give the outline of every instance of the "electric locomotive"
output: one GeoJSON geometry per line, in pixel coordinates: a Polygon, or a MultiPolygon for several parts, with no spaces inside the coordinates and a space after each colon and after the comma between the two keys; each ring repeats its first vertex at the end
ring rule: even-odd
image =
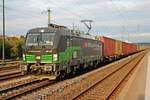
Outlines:
{"type": "Polygon", "coordinates": [[[34,28],[34,29],[29,30],[26,36],[25,44],[23,48],[23,61],[21,65],[21,69],[23,74],[32,74],[40,78],[46,78],[50,79],[63,78],[68,74],[72,73],[73,74],[80,70],[83,70],[88,67],[96,67],[97,64],[101,62],[102,56],[102,43],[98,40],[96,40],[89,35],[87,35],[80,33],[76,33],[72,31],[71,31],[66,27],[53,24],[50,24],[49,27],[34,28]]]}

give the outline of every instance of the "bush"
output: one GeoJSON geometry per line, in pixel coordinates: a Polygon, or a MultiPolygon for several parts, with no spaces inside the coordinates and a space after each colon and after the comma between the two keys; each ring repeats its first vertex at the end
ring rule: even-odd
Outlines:
{"type": "MultiPolygon", "coordinates": [[[[5,42],[5,58],[8,59],[15,59],[19,57],[20,59],[22,56],[22,50],[21,46],[23,45],[24,41],[24,37],[19,38],[15,37],[6,37],[5,42]]],[[[0,58],[2,58],[2,45],[3,41],[2,43],[2,37],[0,37],[0,58]]]]}

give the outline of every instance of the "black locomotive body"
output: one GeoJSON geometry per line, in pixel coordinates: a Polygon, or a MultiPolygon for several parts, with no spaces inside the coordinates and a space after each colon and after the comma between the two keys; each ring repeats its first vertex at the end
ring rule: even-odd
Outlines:
{"type": "Polygon", "coordinates": [[[66,75],[70,73],[75,73],[79,70],[83,70],[88,67],[94,67],[94,65],[96,65],[101,61],[102,57],[102,43],[88,35],[81,34],[77,34],[71,31],[64,27],[45,27],[41,28],[38,28],[32,29],[28,32],[26,36],[26,40],[24,48],[23,59],[23,64],[22,62],[21,67],[23,74],[33,73],[32,74],[41,78],[47,78],[51,79],[62,78],[66,75]]]}

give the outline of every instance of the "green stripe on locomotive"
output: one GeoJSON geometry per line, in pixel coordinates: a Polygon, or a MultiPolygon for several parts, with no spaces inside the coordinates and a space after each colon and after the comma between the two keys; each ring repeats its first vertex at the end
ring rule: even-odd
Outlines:
{"type": "MultiPolygon", "coordinates": [[[[73,52],[76,51],[80,51],[81,49],[81,47],[79,46],[70,46],[72,47],[68,47],[64,50],[66,51],[56,53],[58,54],[58,60],[57,61],[53,61],[53,54],[48,53],[50,54],[46,53],[48,54],[43,54],[39,57],[41,57],[40,60],[41,58],[41,63],[60,63],[71,60],[73,55],[73,52]]],[[[34,54],[26,54],[24,58],[23,56],[23,61],[29,63],[27,62],[31,62],[35,63],[36,61],[36,55],[34,54]]]]}
{"type": "Polygon", "coordinates": [[[59,55],[59,61],[58,62],[60,63],[66,61],[68,61],[72,59],[73,53],[75,51],[80,51],[81,49],[81,47],[79,46],[70,46],[72,47],[67,47],[65,51],[64,52],[60,52],[59,55]]]}
{"type": "Polygon", "coordinates": [[[52,54],[45,54],[41,56],[41,62],[44,63],[52,63],[53,58],[52,54]]]}
{"type": "MultiPolygon", "coordinates": [[[[50,54],[44,54],[40,56],[40,59],[42,63],[48,63],[52,62],[53,59],[52,54],[48,53],[50,54]]],[[[23,58],[23,61],[29,63],[27,62],[31,63],[31,62],[35,63],[36,61],[36,57],[38,57],[34,54],[25,54],[23,58]]]]}
{"type": "Polygon", "coordinates": [[[36,58],[36,56],[32,54],[27,54],[24,56],[23,57],[24,62],[35,62],[36,58]]]}

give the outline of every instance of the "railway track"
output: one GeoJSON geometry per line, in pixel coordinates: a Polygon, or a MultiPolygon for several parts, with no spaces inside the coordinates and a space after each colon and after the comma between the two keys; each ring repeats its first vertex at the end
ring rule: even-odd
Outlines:
{"type": "Polygon", "coordinates": [[[57,100],[57,99],[61,100],[62,99],[68,100],[75,99],[84,99],[82,100],[91,99],[99,99],[97,100],[105,99],[109,99],[109,98],[113,93],[115,90],[128,74],[135,68],[138,63],[143,57],[145,54],[146,53],[142,53],[138,54],[135,54],[137,55],[128,58],[121,61],[116,62],[114,65],[111,65],[94,71],[89,73],[87,73],[87,75],[80,76],[74,79],[67,80],[59,82],[53,81],[43,80],[41,81],[36,79],[32,79],[32,81],[26,81],[26,83],[18,83],[15,85],[11,85],[10,87],[6,86],[8,88],[5,88],[1,89],[0,94],[0,99],[9,99],[16,98],[24,100],[22,99],[36,98],[40,98],[49,100],[52,99],[52,98],[57,100]],[[53,84],[51,83],[57,83],[55,84],[51,85],[53,84]],[[34,90],[38,90],[39,91],[34,91],[34,90]]]}
{"type": "Polygon", "coordinates": [[[21,61],[9,61],[11,62],[6,62],[6,64],[4,65],[3,66],[0,62],[0,72],[6,70],[15,69],[19,68],[20,62],[21,61]]]}
{"type": "Polygon", "coordinates": [[[14,64],[10,64],[2,66],[0,64],[0,71],[8,70],[13,69],[18,69],[20,64],[18,63],[14,64]]]}
{"type": "MultiPolygon", "coordinates": [[[[5,63],[8,64],[19,63],[21,61],[19,60],[6,60],[5,63]]],[[[0,61],[0,65],[2,65],[2,62],[1,64],[2,61],[0,61]]]]}
{"type": "Polygon", "coordinates": [[[128,62],[127,64],[113,72],[107,76],[103,79],[98,80],[86,88],[82,91],[80,92],[71,99],[75,100],[79,100],[94,99],[104,99],[109,100],[109,97],[113,94],[115,90],[124,80],[129,74],[137,65],[139,62],[144,56],[144,54],[137,57],[137,58],[132,60],[132,62],[128,62]],[[119,76],[120,75],[122,76],[119,76]]]}
{"type": "MultiPolygon", "coordinates": [[[[50,94],[48,94],[48,88],[45,92],[44,89],[43,90],[44,92],[40,91],[41,95],[42,98],[42,95],[46,95],[47,96],[43,98],[47,100],[48,100],[52,98],[57,100],[58,99],[70,100],[74,99],[74,100],[78,99],[83,100],[91,99],[102,100],[109,99],[109,98],[113,93],[115,90],[122,82],[128,75],[132,70],[136,68],[136,67],[140,61],[144,56],[147,53],[145,52],[141,52],[143,53],[135,54],[135,55],[121,61],[116,62],[116,63],[111,65],[104,68],[99,69],[87,74],[87,75],[80,77],[76,82],[72,83],[68,80],[68,82],[63,82],[57,86],[54,87],[64,87],[61,89],[61,92],[56,91],[50,94]],[[66,84],[71,83],[68,85],[66,84]]],[[[39,98],[40,96],[40,95],[36,94],[34,94],[35,96],[38,95],[39,98]]],[[[58,89],[52,88],[55,90],[60,90],[58,89]]]]}
{"type": "Polygon", "coordinates": [[[3,85],[3,89],[1,86],[0,93],[0,99],[3,99],[1,100],[6,99],[12,99],[16,97],[32,91],[45,86],[50,84],[54,82],[55,81],[44,80],[32,79],[32,78],[27,80],[17,83],[12,84],[14,85],[4,86],[3,85]]]}
{"type": "Polygon", "coordinates": [[[18,77],[22,76],[24,75],[22,75],[20,70],[11,70],[13,71],[9,70],[9,72],[7,72],[0,74],[0,81],[8,80],[9,79],[18,77]]]}
{"type": "Polygon", "coordinates": [[[5,64],[7,65],[0,65],[0,81],[4,81],[9,79],[18,77],[23,76],[21,73],[20,66],[19,68],[20,63],[19,65],[20,61],[10,61],[5,64]]]}

